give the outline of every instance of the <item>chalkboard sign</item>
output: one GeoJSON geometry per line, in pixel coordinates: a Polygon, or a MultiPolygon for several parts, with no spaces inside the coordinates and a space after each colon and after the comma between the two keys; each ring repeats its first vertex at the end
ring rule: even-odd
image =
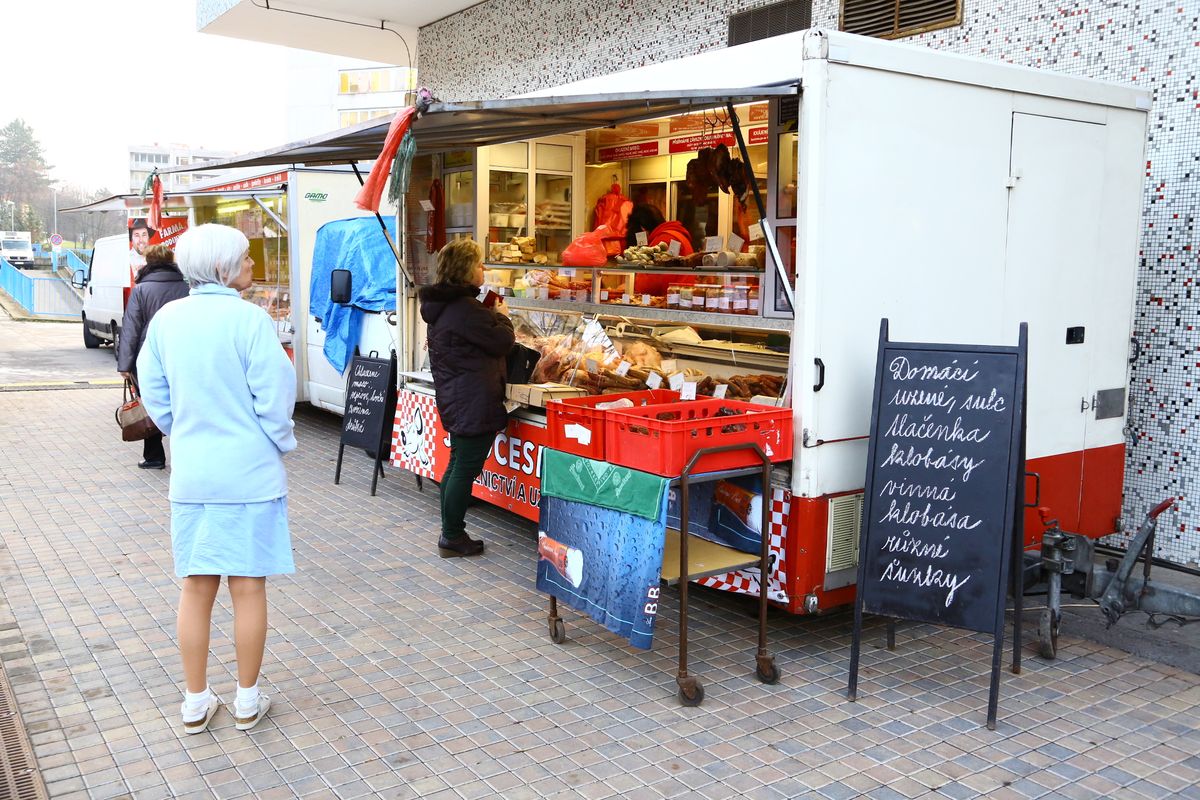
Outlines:
{"type": "Polygon", "coordinates": [[[996,669],[1003,633],[1007,581],[1022,518],[1018,511],[1023,503],[1026,330],[1023,324],[1017,347],[901,343],[887,342],[887,323],[884,319],[880,335],[860,541],[851,694],[857,669],[858,636],[863,612],[993,633],[997,643],[996,669]]]}
{"type": "Polygon", "coordinates": [[[371,494],[375,496],[377,479],[382,473],[382,465],[396,411],[396,359],[394,353],[390,359],[354,355],[348,369],[343,420],[335,478],[335,484],[339,483],[344,449],[347,446],[364,449],[375,457],[371,494]]]}

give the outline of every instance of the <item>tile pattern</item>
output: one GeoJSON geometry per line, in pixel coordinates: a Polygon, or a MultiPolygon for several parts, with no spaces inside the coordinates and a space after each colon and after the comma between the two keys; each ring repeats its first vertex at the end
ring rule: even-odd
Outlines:
{"type": "MultiPolygon", "coordinates": [[[[1135,529],[1147,510],[1165,497],[1177,497],[1177,505],[1162,518],[1156,548],[1160,556],[1184,564],[1200,564],[1200,496],[1189,492],[1200,475],[1196,374],[1200,367],[1200,336],[1193,297],[1197,275],[1197,218],[1200,210],[1200,78],[1196,68],[1200,44],[1200,8],[1193,2],[1106,0],[1057,4],[1034,0],[993,3],[963,0],[964,24],[902,40],[972,56],[1154,89],[1147,147],[1147,177],[1134,331],[1140,355],[1132,374],[1127,450],[1124,534],[1112,538],[1119,545],[1135,529]]],[[[767,4],[742,0],[687,0],[666,4],[621,2],[595,5],[555,0],[489,0],[420,30],[421,80],[449,100],[510,95],[725,46],[727,15],[767,4]]],[[[812,17],[815,26],[837,28],[839,4],[836,0],[815,0],[812,17]]]]}
{"type": "MultiPolygon", "coordinates": [[[[898,651],[886,652],[878,625],[867,631],[859,703],[844,701],[851,618],[771,615],[770,646],[784,675],[779,686],[763,686],[752,678],[756,630],[752,599],[697,588],[692,594],[691,667],[708,689],[703,707],[681,708],[672,683],[678,644],[675,591],[666,591],[655,650],[638,652],[580,615],[566,612],[567,643],[557,647],[546,636],[546,600],[533,589],[535,528],[514,516],[486,507],[471,510],[468,522],[488,541],[488,555],[478,560],[441,560],[435,555],[436,494],[416,492],[412,476],[389,469],[377,498],[369,497],[370,460],[348,452],[341,486],[331,485],[338,432],[336,418],[308,410],[297,414],[299,449],[288,457],[291,518],[299,572],[270,581],[271,620],[263,682],[276,699],[270,718],[252,734],[238,733],[223,710],[208,735],[182,737],[176,725],[180,694],[173,616],[179,587],[171,571],[165,473],[137,471],[138,447],[117,442],[111,415],[119,389],[0,393],[0,428],[0,650],[51,795],[60,798],[506,797],[911,798],[953,797],[1200,797],[1200,676],[1062,636],[1059,662],[1028,660],[1022,676],[1003,675],[999,732],[983,729],[990,644],[984,636],[921,625],[901,627],[898,651]]],[[[230,605],[223,593],[215,610],[210,683],[228,701],[234,687],[230,605]]]]}

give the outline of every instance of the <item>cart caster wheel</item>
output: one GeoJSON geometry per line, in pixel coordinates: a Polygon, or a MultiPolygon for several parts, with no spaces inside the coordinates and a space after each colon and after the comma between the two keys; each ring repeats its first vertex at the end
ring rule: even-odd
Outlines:
{"type": "Polygon", "coordinates": [[[1038,626],[1039,654],[1045,659],[1053,661],[1056,657],[1058,632],[1059,626],[1054,620],[1052,611],[1046,608],[1039,617],[1038,626]]]}
{"type": "Polygon", "coordinates": [[[566,641],[565,626],[562,619],[553,619],[549,625],[551,641],[557,644],[561,644],[566,641]]]}
{"type": "Polygon", "coordinates": [[[693,688],[690,693],[685,687],[681,686],[678,694],[681,705],[688,707],[695,707],[701,705],[705,696],[703,685],[698,681],[694,681],[693,688]]]}
{"type": "Polygon", "coordinates": [[[765,670],[761,664],[756,667],[756,677],[761,683],[772,685],[779,683],[781,673],[779,669],[772,660],[765,670]]]}

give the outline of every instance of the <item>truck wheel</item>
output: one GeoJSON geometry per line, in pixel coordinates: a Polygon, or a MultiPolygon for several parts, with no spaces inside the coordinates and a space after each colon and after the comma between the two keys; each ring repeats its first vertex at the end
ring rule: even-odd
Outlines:
{"type": "Polygon", "coordinates": [[[114,358],[119,358],[119,331],[115,321],[112,324],[113,337],[112,344],[114,354],[114,358]]]}
{"type": "Polygon", "coordinates": [[[83,323],[83,340],[85,348],[90,349],[95,349],[99,347],[101,342],[100,339],[93,334],[88,327],[88,323],[86,317],[81,315],[83,323]]]}

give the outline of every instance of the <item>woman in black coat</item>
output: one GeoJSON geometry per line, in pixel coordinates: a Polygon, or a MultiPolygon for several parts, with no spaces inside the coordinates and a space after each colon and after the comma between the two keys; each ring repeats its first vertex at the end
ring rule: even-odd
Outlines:
{"type": "Polygon", "coordinates": [[[477,298],[483,279],[482,252],[478,244],[467,238],[448,243],[438,254],[436,283],[419,290],[422,317],[428,325],[427,343],[436,392],[436,401],[442,427],[450,433],[451,457],[441,482],[441,536],[437,546],[442,557],[473,556],[483,553],[484,543],[465,534],[465,515],[473,483],[480,474],[497,432],[506,427],[505,390],[506,357],[516,340],[506,304],[501,300],[492,308],[485,307],[477,298]]]}
{"type": "MultiPolygon", "coordinates": [[[[155,245],[145,250],[146,264],[138,273],[124,313],[117,353],[117,368],[119,373],[136,384],[136,364],[150,321],[160,308],[167,303],[189,295],[189,287],[175,263],[173,251],[167,245],[155,245]]],[[[143,460],[137,465],[142,469],[165,469],[166,460],[162,435],[152,435],[143,441],[143,460]]]]}

